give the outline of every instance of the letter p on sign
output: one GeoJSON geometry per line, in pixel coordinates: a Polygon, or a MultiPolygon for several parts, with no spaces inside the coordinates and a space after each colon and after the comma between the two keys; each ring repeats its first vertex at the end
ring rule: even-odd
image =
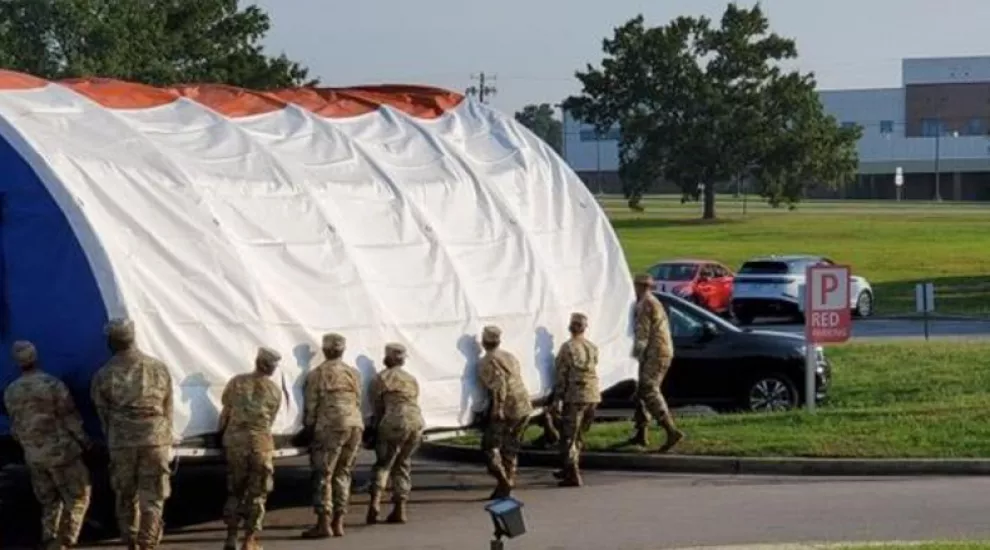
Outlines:
{"type": "Polygon", "coordinates": [[[850,269],[845,266],[833,266],[821,267],[817,266],[808,268],[806,276],[806,289],[805,328],[808,341],[817,344],[842,342],[848,340],[851,332],[850,269]]]}

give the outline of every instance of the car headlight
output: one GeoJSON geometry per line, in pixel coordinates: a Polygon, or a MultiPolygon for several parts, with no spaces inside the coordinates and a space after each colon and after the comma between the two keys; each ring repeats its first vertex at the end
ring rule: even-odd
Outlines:
{"type": "Polygon", "coordinates": [[[686,297],[691,294],[691,290],[689,286],[685,285],[685,286],[676,287],[674,290],[674,294],[680,297],[686,297]]]}
{"type": "MultiPolygon", "coordinates": [[[[816,360],[817,363],[823,363],[825,359],[824,356],[824,350],[822,346],[818,345],[815,346],[816,360]]],[[[802,357],[806,357],[807,351],[807,345],[801,345],[797,348],[799,353],[802,357]]]]}

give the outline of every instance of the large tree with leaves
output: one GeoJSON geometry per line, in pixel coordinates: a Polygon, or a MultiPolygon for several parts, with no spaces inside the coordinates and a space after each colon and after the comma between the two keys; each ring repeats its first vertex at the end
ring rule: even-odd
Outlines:
{"type": "Polygon", "coordinates": [[[677,183],[686,197],[697,198],[703,193],[705,218],[715,218],[715,184],[740,177],[755,176],[759,193],[773,205],[798,203],[809,184],[835,186],[854,177],[858,160],[855,148],[860,130],[843,128],[822,110],[813,75],[783,70],[779,62],[797,57],[795,42],[769,31],[769,22],[758,4],[752,8],[741,7],[729,3],[717,27],[707,17],[678,17],[662,27],[647,27],[641,15],[616,28],[613,37],[603,41],[604,58],[599,69],[590,65],[576,76],[583,85],[582,95],[570,98],[565,105],[576,116],[603,130],[618,124],[623,132],[620,147],[620,173],[630,205],[635,206],[646,189],[659,179],[677,183]]]}
{"type": "Polygon", "coordinates": [[[51,79],[92,76],[109,77],[161,86],[182,83],[220,83],[259,89],[268,89],[307,84],[307,69],[283,56],[268,56],[260,43],[270,28],[269,16],[257,6],[240,7],[237,0],[0,0],[0,66],[51,79]]]}
{"type": "Polygon", "coordinates": [[[563,135],[562,122],[555,117],[555,109],[548,103],[525,105],[522,110],[515,113],[515,119],[533,132],[552,147],[556,152],[561,153],[563,135]]]}

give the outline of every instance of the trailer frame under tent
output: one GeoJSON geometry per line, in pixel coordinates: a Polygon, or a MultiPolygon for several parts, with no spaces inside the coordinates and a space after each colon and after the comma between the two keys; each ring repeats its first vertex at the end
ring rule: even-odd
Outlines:
{"type": "MultiPolygon", "coordinates": [[[[599,346],[603,389],[635,377],[630,313],[634,295],[625,255],[603,210],[581,180],[551,148],[512,118],[460,94],[430,87],[395,85],[332,89],[311,87],[261,92],[219,85],[194,85],[163,88],[99,78],[52,82],[21,73],[0,71],[0,351],[0,390],[19,375],[9,350],[16,339],[35,342],[43,369],[67,382],[92,436],[103,438],[88,393],[93,374],[110,358],[103,329],[108,319],[127,316],[136,324],[138,347],[169,365],[175,390],[174,433],[177,457],[217,455],[216,429],[222,389],[231,376],[251,370],[258,345],[278,349],[283,358],[275,377],[285,397],[273,429],[280,455],[297,454],[293,439],[301,430],[304,375],[321,361],[320,335],[335,331],[347,337],[346,361],[361,370],[365,387],[381,365],[384,343],[400,342],[409,350],[407,369],[418,378],[428,433],[469,427],[486,402],[474,372],[483,325],[500,325],[506,347],[520,358],[527,387],[535,400],[550,392],[554,352],[567,338],[568,314],[579,310],[590,317],[590,338],[599,346]]],[[[0,438],[7,460],[16,460],[7,417],[0,415],[0,438]]]]}

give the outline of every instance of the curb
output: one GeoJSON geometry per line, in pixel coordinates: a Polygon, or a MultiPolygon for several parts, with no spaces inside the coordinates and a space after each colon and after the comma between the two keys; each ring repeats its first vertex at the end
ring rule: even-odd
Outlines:
{"type": "MultiPolygon", "coordinates": [[[[581,455],[582,469],[679,473],[808,476],[990,476],[990,459],[858,459],[794,458],[775,457],[769,458],[632,454],[628,453],[588,452],[581,455]]],[[[420,455],[436,460],[455,462],[485,463],[485,456],[476,448],[431,442],[423,442],[420,447],[420,455]]],[[[524,450],[519,453],[519,462],[521,466],[560,467],[559,453],[550,451],[524,450]]]]}

